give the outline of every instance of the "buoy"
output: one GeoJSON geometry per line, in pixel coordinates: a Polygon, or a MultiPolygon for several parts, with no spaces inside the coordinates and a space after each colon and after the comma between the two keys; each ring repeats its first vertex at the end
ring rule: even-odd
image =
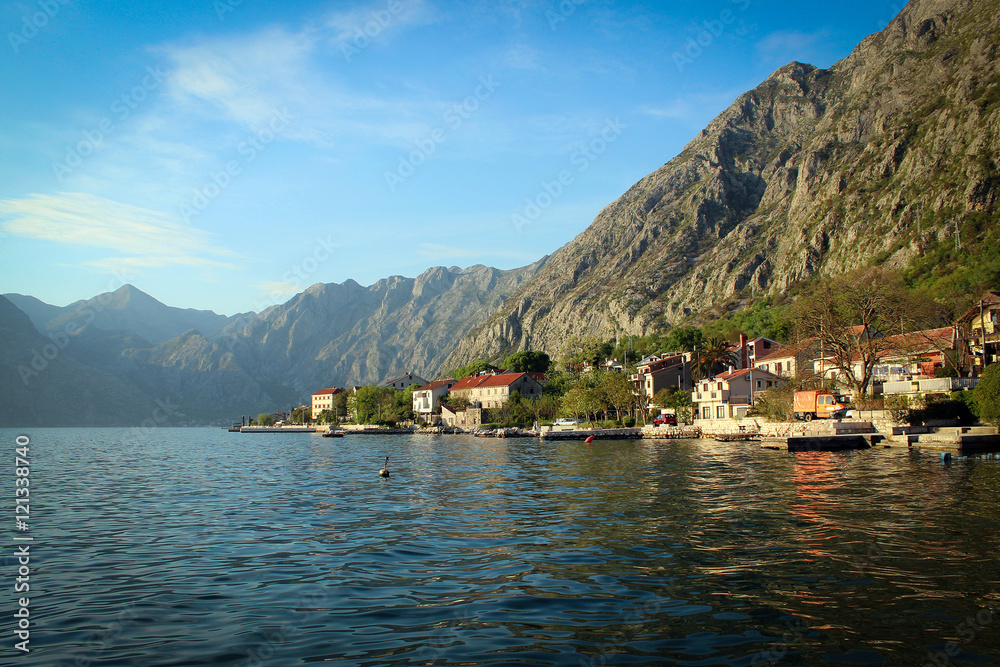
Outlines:
{"type": "Polygon", "coordinates": [[[592,435],[588,437],[587,437],[585,441],[586,444],[591,444],[592,442],[595,438],[596,437],[592,435]]]}
{"type": "Polygon", "coordinates": [[[389,456],[385,456],[385,462],[383,468],[379,472],[379,476],[385,478],[389,478],[390,474],[388,470],[388,464],[389,456]]]}
{"type": "Polygon", "coordinates": [[[949,452],[942,452],[941,454],[941,458],[942,462],[951,462],[952,458],[952,454],[949,452]]]}

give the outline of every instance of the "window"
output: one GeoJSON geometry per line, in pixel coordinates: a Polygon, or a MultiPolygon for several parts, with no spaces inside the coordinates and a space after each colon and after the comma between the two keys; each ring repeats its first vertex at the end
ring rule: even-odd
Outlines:
{"type": "Polygon", "coordinates": [[[711,410],[709,406],[704,406],[703,411],[703,418],[706,419],[710,419],[711,417],[711,410]]]}
{"type": "Polygon", "coordinates": [[[717,385],[717,389],[721,391],[723,388],[723,384],[722,382],[718,382],[717,385]]]}
{"type": "Polygon", "coordinates": [[[779,362],[775,364],[775,370],[777,374],[781,374],[782,370],[782,363],[779,362]]]}
{"type": "Polygon", "coordinates": [[[762,381],[758,379],[757,381],[756,379],[756,387],[757,389],[761,389],[763,386],[763,385],[762,381]]]}
{"type": "Polygon", "coordinates": [[[717,418],[722,419],[726,418],[726,406],[717,406],[716,408],[717,418]]]}

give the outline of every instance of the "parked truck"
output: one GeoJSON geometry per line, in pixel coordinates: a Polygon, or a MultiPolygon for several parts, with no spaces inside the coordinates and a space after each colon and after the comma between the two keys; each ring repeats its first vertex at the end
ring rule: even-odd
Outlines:
{"type": "Polygon", "coordinates": [[[793,409],[795,418],[810,421],[815,418],[827,418],[838,419],[844,416],[848,408],[846,404],[839,402],[833,393],[823,390],[808,390],[794,392],[793,409]]]}

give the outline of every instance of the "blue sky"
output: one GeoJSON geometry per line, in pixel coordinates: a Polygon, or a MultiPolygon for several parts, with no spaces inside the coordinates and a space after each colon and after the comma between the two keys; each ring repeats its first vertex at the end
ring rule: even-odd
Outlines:
{"type": "Polygon", "coordinates": [[[587,227],[600,210],[642,177],[674,157],[694,135],[738,96],[793,59],[827,68],[899,13],[899,2],[794,3],[759,0],[688,2],[378,0],[361,2],[214,0],[129,3],[38,0],[1,4],[0,84],[0,292],[23,292],[59,306],[131,283],[167,304],[233,314],[277,304],[317,282],[357,281],[365,286],[390,275],[415,276],[432,266],[522,267],[559,248],[587,227]]]}

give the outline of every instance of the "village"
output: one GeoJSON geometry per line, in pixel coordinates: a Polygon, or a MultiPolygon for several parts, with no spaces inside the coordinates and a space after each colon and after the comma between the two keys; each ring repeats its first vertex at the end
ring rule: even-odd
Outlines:
{"type": "Polygon", "coordinates": [[[871,431],[915,433],[923,426],[969,426],[973,391],[987,365],[998,362],[1000,293],[988,292],[951,326],[893,334],[853,325],[844,335],[849,344],[836,345],[817,335],[792,343],[742,335],[708,366],[701,350],[646,355],[627,364],[616,358],[594,359],[553,371],[546,353],[522,352],[507,358],[513,368],[500,368],[481,362],[464,367],[468,375],[430,380],[410,371],[377,385],[323,388],[311,394],[311,403],[286,413],[259,416],[258,425],[353,425],[354,429],[385,426],[461,431],[514,428],[551,437],[586,427],[608,430],[609,436],[622,436],[622,429],[644,429],[655,437],[667,437],[667,433],[700,434],[782,433],[795,434],[794,422],[824,421],[838,424],[827,432],[859,432],[844,425],[853,422],[868,423],[871,431]]]}

